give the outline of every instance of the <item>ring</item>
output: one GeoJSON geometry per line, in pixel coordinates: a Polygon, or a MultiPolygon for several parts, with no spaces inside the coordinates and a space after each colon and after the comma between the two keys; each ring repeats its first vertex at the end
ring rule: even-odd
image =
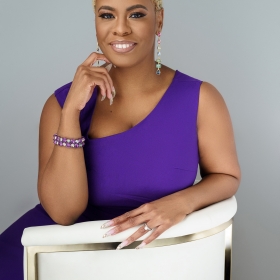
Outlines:
{"type": "Polygon", "coordinates": [[[146,224],[148,223],[144,223],[145,226],[144,229],[149,231],[153,230],[146,224]]]}

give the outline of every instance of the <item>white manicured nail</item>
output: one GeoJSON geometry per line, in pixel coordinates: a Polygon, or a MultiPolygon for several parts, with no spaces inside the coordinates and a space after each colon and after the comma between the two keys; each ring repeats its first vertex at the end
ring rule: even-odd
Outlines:
{"type": "Polygon", "coordinates": [[[142,242],[140,245],[135,248],[136,249],[141,249],[148,244],[144,243],[146,242],[142,242]]]}
{"type": "Polygon", "coordinates": [[[128,241],[126,240],[124,241],[120,244],[119,245],[116,249],[117,250],[119,250],[128,245],[128,241]]]}
{"type": "Polygon", "coordinates": [[[110,72],[111,68],[112,68],[112,64],[110,64],[105,67],[108,72],[110,72]]]}

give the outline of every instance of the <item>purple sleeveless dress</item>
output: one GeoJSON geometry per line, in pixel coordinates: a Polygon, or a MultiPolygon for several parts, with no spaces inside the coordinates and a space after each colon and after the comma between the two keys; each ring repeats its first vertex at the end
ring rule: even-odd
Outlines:
{"type": "MultiPolygon", "coordinates": [[[[198,150],[197,125],[197,117],[200,86],[202,82],[178,71],[176,71],[173,81],[157,105],[147,117],[131,129],[117,134],[101,138],[89,139],[88,132],[97,96],[97,90],[95,89],[91,98],[79,115],[82,134],[86,136],[86,144],[84,148],[85,159],[88,179],[89,195],[88,207],[75,223],[96,220],[105,220],[113,218],[142,205],[186,188],[193,184],[196,176],[199,159],[198,150]]],[[[24,228],[29,227],[56,224],[39,204],[22,216],[0,235],[0,279],[23,280],[23,247],[21,243],[21,238],[24,228]]],[[[55,95],[62,108],[71,85],[68,83],[55,91],[55,95]]]]}

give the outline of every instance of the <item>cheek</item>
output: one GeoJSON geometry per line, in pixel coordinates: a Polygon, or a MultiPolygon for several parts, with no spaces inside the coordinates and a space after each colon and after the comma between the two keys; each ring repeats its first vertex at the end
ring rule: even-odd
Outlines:
{"type": "Polygon", "coordinates": [[[144,23],[142,24],[138,24],[134,26],[131,26],[132,28],[133,33],[139,38],[139,40],[147,44],[153,45],[155,36],[155,29],[153,23],[148,23],[150,24],[144,23]]]}
{"type": "Polygon", "coordinates": [[[99,43],[99,46],[102,47],[102,46],[107,40],[109,36],[107,35],[111,32],[108,32],[108,28],[105,28],[104,25],[102,26],[100,26],[96,28],[96,36],[99,43]]]}
{"type": "Polygon", "coordinates": [[[105,29],[103,24],[103,26],[101,25],[96,24],[96,34],[97,38],[101,38],[105,36],[105,29]]]}

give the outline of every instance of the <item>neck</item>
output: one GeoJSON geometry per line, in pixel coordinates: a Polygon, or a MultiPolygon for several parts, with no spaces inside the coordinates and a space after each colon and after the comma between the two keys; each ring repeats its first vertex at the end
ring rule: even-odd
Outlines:
{"type": "Polygon", "coordinates": [[[121,67],[114,68],[113,66],[111,72],[110,70],[110,75],[112,78],[114,85],[116,89],[117,95],[122,96],[130,96],[143,93],[144,92],[149,92],[149,90],[157,85],[159,81],[160,77],[156,73],[156,69],[154,60],[150,60],[150,62],[140,63],[132,67],[126,68],[119,68],[121,67]]]}

